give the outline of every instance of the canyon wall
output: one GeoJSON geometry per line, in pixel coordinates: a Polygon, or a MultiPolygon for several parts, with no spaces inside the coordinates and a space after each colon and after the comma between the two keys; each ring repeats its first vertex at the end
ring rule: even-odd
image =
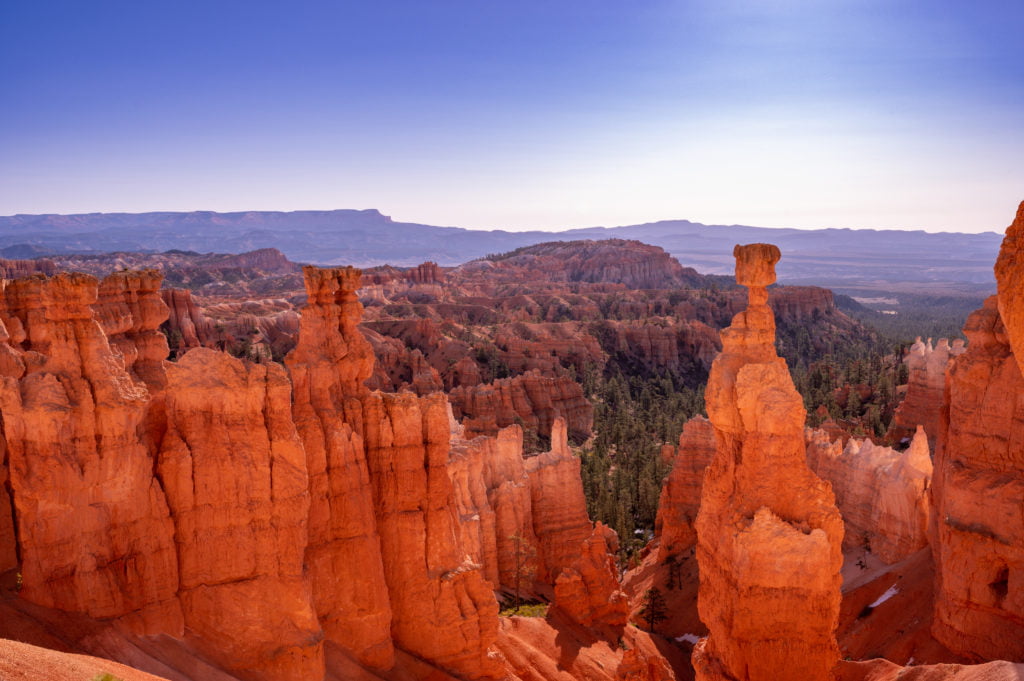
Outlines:
{"type": "Polygon", "coordinates": [[[1024,383],[994,296],[967,320],[968,351],[959,357],[950,369],[948,415],[936,454],[933,502],[936,508],[932,546],[936,565],[936,600],[932,634],[951,650],[976,658],[1024,661],[1024,524],[1020,502],[1024,495],[1024,405],[1016,396],[1024,395],[1024,383]]]}
{"type": "Polygon", "coordinates": [[[1024,202],[1006,233],[995,269],[999,292],[968,318],[964,328],[969,348],[954,361],[948,373],[947,404],[935,459],[933,550],[936,566],[936,589],[933,635],[951,650],[979,659],[1004,659],[1024,662],[1024,520],[1020,501],[1024,496],[1024,382],[1020,369],[1024,363],[1024,296],[1024,242],[1024,202]]]}
{"type": "Polygon", "coordinates": [[[749,288],[749,304],[722,333],[723,351],[714,361],[706,393],[707,413],[715,431],[716,451],[705,476],[697,521],[697,556],[700,569],[699,613],[711,633],[694,648],[693,661],[699,680],[827,681],[840,655],[834,634],[839,617],[842,522],[829,485],[815,476],[806,466],[803,437],[805,411],[784,363],[774,352],[775,326],[766,287],[774,281],[779,252],[775,246],[756,244],[735,247],[737,282],[749,288]]]}
{"type": "Polygon", "coordinates": [[[546,377],[534,370],[521,375],[471,387],[458,387],[451,391],[450,397],[456,417],[461,420],[469,434],[494,435],[501,428],[517,423],[553,440],[552,425],[558,417],[564,419],[570,434],[582,440],[590,435],[593,424],[593,408],[584,395],[579,383],[564,375],[554,378],[546,377]]]}
{"type": "Polygon", "coordinates": [[[304,269],[307,296],[296,343],[284,364],[245,361],[216,350],[197,346],[169,363],[166,336],[158,330],[168,317],[157,272],[119,272],[100,282],[88,275],[39,276],[3,284],[0,305],[0,394],[3,497],[0,501],[0,567],[20,567],[23,599],[45,607],[112,622],[133,635],[164,635],[236,678],[252,681],[324,678],[329,644],[362,667],[390,675],[497,680],[508,672],[497,648],[498,606],[494,590],[510,590],[526,576],[520,592],[558,594],[556,607],[579,624],[617,637],[628,612],[611,556],[617,544],[614,532],[588,519],[577,459],[568,448],[566,419],[550,412],[551,451],[524,460],[521,428],[512,425],[491,437],[466,438],[444,394],[371,393],[364,384],[373,373],[373,350],[360,329],[359,272],[350,268],[304,269]]]}
{"type": "Polygon", "coordinates": [[[305,268],[307,303],[302,312],[299,342],[285,360],[293,386],[292,418],[304,446],[310,494],[308,541],[304,555],[316,609],[326,636],[346,649],[369,667],[387,669],[395,662],[390,630],[392,613],[385,580],[367,460],[362,437],[362,401],[369,393],[362,383],[372,372],[373,356],[368,344],[357,329],[362,310],[354,295],[359,283],[359,270],[305,268]]]}

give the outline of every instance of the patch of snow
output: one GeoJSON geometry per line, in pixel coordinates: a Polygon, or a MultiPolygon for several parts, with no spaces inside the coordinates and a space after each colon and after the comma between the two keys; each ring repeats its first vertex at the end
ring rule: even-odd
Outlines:
{"type": "Polygon", "coordinates": [[[895,584],[885,592],[877,599],[869,605],[870,608],[874,608],[888,600],[894,596],[899,593],[899,591],[895,584]]]}
{"type": "Polygon", "coordinates": [[[695,645],[699,641],[700,637],[696,635],[691,633],[687,633],[673,639],[679,642],[686,642],[695,645]]]}

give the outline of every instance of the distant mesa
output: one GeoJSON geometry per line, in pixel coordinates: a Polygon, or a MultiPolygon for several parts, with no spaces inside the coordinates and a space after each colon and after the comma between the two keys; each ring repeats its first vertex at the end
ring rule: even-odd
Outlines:
{"type": "Polygon", "coordinates": [[[591,227],[560,232],[476,230],[395,221],[376,210],[356,210],[218,213],[209,211],[62,215],[17,215],[0,218],[0,254],[4,257],[34,257],[44,254],[132,251],[164,252],[173,249],[203,253],[238,253],[264,248],[279,248],[291,261],[318,264],[349,264],[361,267],[381,265],[412,266],[427,260],[448,266],[542,242],[613,238],[636,239],[662,248],[685,265],[709,274],[731,274],[730,252],[735,243],[772,242],[787,254],[778,271],[781,283],[893,291],[892,282],[930,287],[957,282],[954,291],[991,294],[995,287],[992,268],[1002,237],[994,231],[980,234],[933,234],[917,231],[826,229],[816,230],[774,229],[733,225],[709,225],[679,220],[615,227],[591,227]],[[15,247],[22,249],[5,255],[3,249],[15,247]]]}

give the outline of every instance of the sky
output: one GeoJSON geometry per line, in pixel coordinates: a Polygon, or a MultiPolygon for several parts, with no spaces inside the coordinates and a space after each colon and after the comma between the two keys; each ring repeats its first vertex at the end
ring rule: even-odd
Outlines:
{"type": "Polygon", "coordinates": [[[212,210],[378,209],[397,220],[474,228],[521,230],[625,225],[667,219],[774,227],[892,228],[974,232],[1004,230],[1024,194],[1024,0],[443,0],[225,1],[0,0],[0,214],[212,210]]]}

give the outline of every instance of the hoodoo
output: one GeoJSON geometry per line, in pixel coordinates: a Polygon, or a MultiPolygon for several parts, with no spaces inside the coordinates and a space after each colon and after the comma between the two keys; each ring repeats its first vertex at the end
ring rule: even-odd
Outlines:
{"type": "Polygon", "coordinates": [[[749,289],[748,305],[722,333],[723,350],[713,363],[706,394],[707,413],[715,431],[716,450],[704,481],[697,521],[697,555],[700,568],[699,613],[710,632],[694,649],[693,659],[699,681],[826,681],[839,657],[835,636],[840,604],[842,523],[830,485],[816,477],[805,463],[803,433],[806,413],[783,360],[774,352],[775,322],[766,287],[775,281],[774,266],[780,256],[777,246],[754,244],[735,248],[737,282],[749,289]]]}

